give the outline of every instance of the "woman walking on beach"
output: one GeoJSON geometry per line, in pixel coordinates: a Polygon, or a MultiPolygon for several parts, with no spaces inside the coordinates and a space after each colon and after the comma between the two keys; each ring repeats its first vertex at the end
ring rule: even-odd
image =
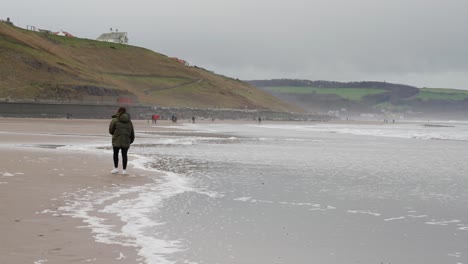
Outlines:
{"type": "Polygon", "coordinates": [[[117,114],[113,115],[111,122],[109,126],[109,132],[112,136],[113,155],[114,169],[110,172],[114,174],[119,172],[118,168],[119,158],[119,152],[121,149],[122,157],[123,169],[122,174],[126,174],[127,161],[128,161],[127,155],[130,144],[132,144],[135,138],[133,125],[130,119],[130,115],[126,111],[125,107],[119,107],[117,114]]]}

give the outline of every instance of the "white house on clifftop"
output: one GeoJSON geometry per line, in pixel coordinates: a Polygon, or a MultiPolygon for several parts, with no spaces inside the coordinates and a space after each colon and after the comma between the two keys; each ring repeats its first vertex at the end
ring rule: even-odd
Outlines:
{"type": "Polygon", "coordinates": [[[128,42],[127,32],[112,32],[110,33],[104,33],[100,35],[97,39],[99,41],[110,42],[122,44],[127,44],[128,42]]]}

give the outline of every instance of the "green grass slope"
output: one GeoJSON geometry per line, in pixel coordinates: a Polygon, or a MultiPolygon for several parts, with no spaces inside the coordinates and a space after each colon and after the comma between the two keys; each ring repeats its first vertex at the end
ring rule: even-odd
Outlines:
{"type": "MultiPolygon", "coordinates": [[[[359,101],[368,96],[378,95],[386,92],[386,90],[377,88],[327,88],[315,87],[281,86],[275,87],[263,87],[263,89],[276,93],[301,96],[302,95],[326,95],[326,94],[339,96],[340,98],[358,102],[359,101]]],[[[433,100],[452,101],[462,101],[468,99],[468,90],[463,90],[443,88],[420,88],[417,94],[407,99],[410,100],[416,100],[429,101],[433,100]]]]}
{"type": "Polygon", "coordinates": [[[336,95],[344,99],[355,101],[360,101],[364,97],[370,95],[378,94],[386,92],[385,90],[381,89],[359,88],[331,88],[309,87],[285,86],[279,87],[265,87],[265,89],[278,93],[289,94],[303,95],[304,94],[329,94],[336,95]]]}
{"type": "Polygon", "coordinates": [[[29,31],[0,23],[0,98],[14,100],[29,100],[86,101],[121,98],[131,98],[134,102],[161,106],[190,107],[206,108],[210,107],[231,108],[267,109],[279,111],[299,111],[299,109],[280,100],[243,82],[215,74],[200,68],[185,66],[164,55],[139,47],[101,42],[85,39],[64,37],[29,31]]]}
{"type": "Polygon", "coordinates": [[[419,93],[416,98],[425,101],[435,100],[454,101],[462,101],[468,99],[468,90],[447,89],[441,88],[421,88],[419,93]]]}
{"type": "Polygon", "coordinates": [[[345,109],[353,113],[374,112],[378,113],[385,112],[405,112],[424,113],[430,115],[443,113],[447,115],[465,113],[468,109],[468,90],[447,89],[437,88],[419,88],[412,86],[401,84],[395,84],[383,82],[364,81],[358,82],[348,82],[318,81],[283,79],[274,79],[272,80],[259,80],[247,81],[251,84],[284,100],[298,105],[310,111],[325,111],[330,110],[335,111],[345,109]]]}

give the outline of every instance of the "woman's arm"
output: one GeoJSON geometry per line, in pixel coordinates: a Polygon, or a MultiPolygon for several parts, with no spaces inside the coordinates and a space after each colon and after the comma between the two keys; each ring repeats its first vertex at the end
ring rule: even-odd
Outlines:
{"type": "Polygon", "coordinates": [[[116,120],[114,119],[112,119],[109,126],[109,132],[112,136],[114,134],[116,127],[115,128],[116,120]]]}
{"type": "Polygon", "coordinates": [[[131,127],[130,140],[131,145],[134,141],[135,137],[135,135],[133,125],[131,121],[130,122],[131,127]]]}

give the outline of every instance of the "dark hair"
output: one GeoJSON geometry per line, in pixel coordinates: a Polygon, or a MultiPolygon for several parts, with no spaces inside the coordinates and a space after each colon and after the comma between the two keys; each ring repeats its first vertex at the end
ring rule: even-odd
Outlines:
{"type": "Polygon", "coordinates": [[[126,108],[122,107],[121,106],[118,110],[117,114],[120,114],[118,115],[125,113],[126,113],[126,108]]]}

